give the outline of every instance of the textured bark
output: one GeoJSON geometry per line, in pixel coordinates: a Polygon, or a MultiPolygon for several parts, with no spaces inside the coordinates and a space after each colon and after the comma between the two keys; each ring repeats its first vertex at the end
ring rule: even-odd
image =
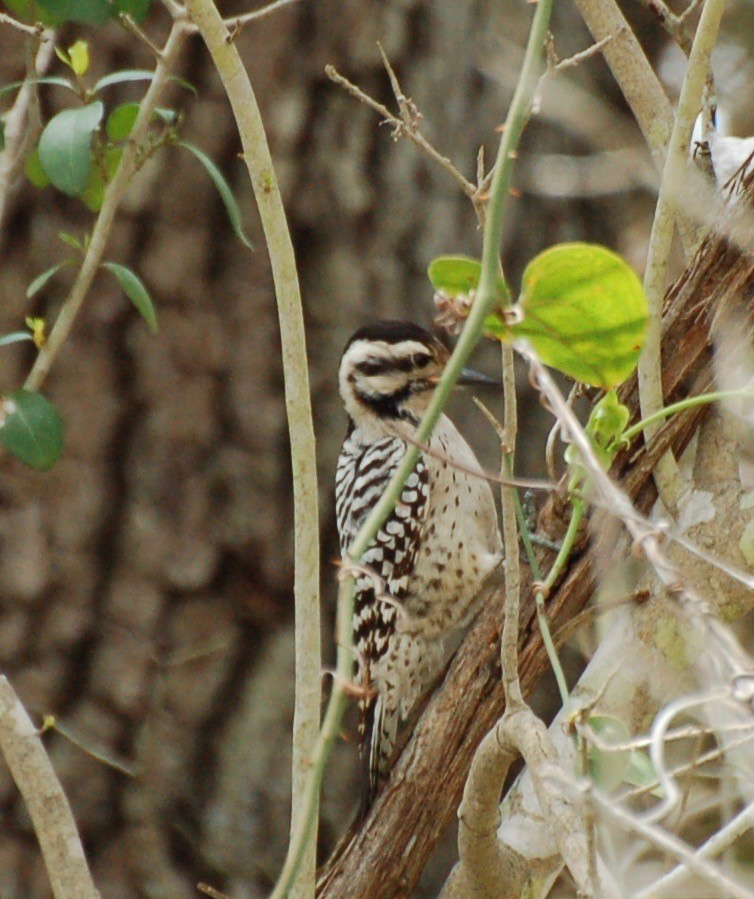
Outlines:
{"type": "MultiPolygon", "coordinates": [[[[174,85],[171,101],[185,110],[184,133],[222,166],[238,197],[258,252],[250,257],[234,239],[215,190],[194,159],[174,148],[153,157],[129,192],[106,256],[133,266],[148,286],[158,306],[160,335],[152,336],[111,279],[101,275],[45,387],[67,422],[64,458],[49,474],[33,474],[6,456],[0,458],[0,664],[36,721],[49,712],[91,749],[124,761],[136,774],[129,778],[54,733],[44,738],[80,826],[102,896],[124,899],[150,894],[177,899],[194,895],[199,876],[241,896],[259,895],[276,873],[287,841],[291,700],[291,495],[275,307],[267,261],[233,123],[210,62],[195,38],[182,59],[181,72],[200,89],[196,100],[174,85]]],[[[244,29],[237,40],[261,102],[296,244],[308,320],[327,562],[335,555],[331,485],[335,459],[345,428],[334,377],[341,348],[352,328],[375,316],[431,319],[431,292],[424,274],[429,259],[441,252],[479,253],[479,238],[471,206],[447,177],[406,143],[394,143],[372,113],[334,87],[323,73],[327,62],[389,104],[388,85],[375,43],[379,40],[424,116],[425,133],[471,177],[479,145],[493,149],[516,74],[508,41],[523,42],[529,15],[524,5],[486,0],[303,1],[244,29]]],[[[57,232],[84,233],[91,220],[81,204],[18,182],[0,245],[0,334],[18,329],[29,313],[54,317],[71,273],[65,271],[30,305],[24,291],[34,276],[69,253],[57,232]]],[[[644,196],[622,194],[605,203],[541,198],[532,190],[513,200],[505,242],[506,269],[513,284],[530,256],[557,240],[594,238],[640,258],[630,222],[643,234],[651,205],[644,196]]],[[[0,892],[9,897],[44,898],[49,890],[25,812],[5,769],[0,766],[0,892]]],[[[572,152],[616,146],[637,130],[618,117],[615,128],[596,127],[578,104],[549,104],[545,92],[542,121],[531,122],[521,151],[522,169],[541,152],[572,152]]],[[[323,804],[323,849],[331,847],[356,802],[355,752],[343,745],[333,763],[323,804]]],[[[150,68],[151,53],[130,35],[114,26],[92,37],[94,76],[120,68],[150,68]]],[[[467,400],[453,414],[494,468],[495,438],[467,400]]],[[[28,347],[0,349],[0,392],[19,386],[31,362],[28,347]]],[[[589,43],[574,11],[562,8],[553,23],[562,56],[589,43]]],[[[24,59],[14,31],[0,30],[0,81],[21,78],[24,59]]],[[[523,423],[535,454],[519,453],[524,468],[537,468],[545,419],[533,407],[523,423]]],[[[474,689],[496,709],[494,666],[475,660],[474,689]]],[[[593,62],[573,77],[605,94],[605,71],[593,62]]],[[[427,833],[434,839],[452,815],[452,789],[427,833]]],[[[138,84],[109,89],[108,103],[140,97],[138,84]]],[[[159,3],[145,27],[154,36],[166,33],[159,3]]],[[[64,99],[56,89],[41,89],[47,115],[64,99]]],[[[471,745],[481,727],[456,731],[455,744],[471,745]]],[[[60,41],[65,47],[85,30],[69,28],[60,41]]],[[[325,565],[326,595],[334,595],[332,570],[325,565]]],[[[460,784],[464,752],[451,768],[460,784]]],[[[482,646],[494,645],[492,630],[481,633],[482,646]]],[[[223,3],[228,15],[245,9],[223,3]]]]}

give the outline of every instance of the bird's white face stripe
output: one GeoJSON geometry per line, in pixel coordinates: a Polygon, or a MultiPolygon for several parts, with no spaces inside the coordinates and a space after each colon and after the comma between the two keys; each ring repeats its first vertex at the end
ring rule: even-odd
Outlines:
{"type": "Polygon", "coordinates": [[[349,368],[353,367],[372,358],[397,359],[407,358],[414,354],[428,353],[431,349],[419,342],[412,340],[407,340],[392,344],[382,341],[375,341],[357,340],[349,347],[344,356],[342,366],[347,363],[349,368]]]}

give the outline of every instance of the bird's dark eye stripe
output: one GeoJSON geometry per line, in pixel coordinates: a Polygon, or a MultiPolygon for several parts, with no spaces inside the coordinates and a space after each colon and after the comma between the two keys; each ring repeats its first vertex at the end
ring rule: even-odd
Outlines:
{"type": "MultiPolygon", "coordinates": [[[[397,372],[407,373],[413,370],[416,366],[416,356],[411,357],[386,358],[376,359],[369,359],[356,363],[354,368],[361,373],[368,376],[373,376],[397,372]]],[[[423,367],[429,362],[429,356],[427,362],[423,362],[419,367],[423,367]]]]}
{"type": "Polygon", "coordinates": [[[426,367],[430,363],[432,358],[430,354],[424,353],[418,353],[413,356],[413,363],[414,367],[421,369],[426,367]]]}

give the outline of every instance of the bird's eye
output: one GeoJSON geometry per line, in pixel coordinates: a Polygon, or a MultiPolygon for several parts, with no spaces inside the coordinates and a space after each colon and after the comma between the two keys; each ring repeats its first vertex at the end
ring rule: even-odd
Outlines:
{"type": "Polygon", "coordinates": [[[426,367],[430,363],[432,359],[431,355],[424,353],[416,353],[413,358],[413,363],[415,368],[422,369],[426,367]]]}

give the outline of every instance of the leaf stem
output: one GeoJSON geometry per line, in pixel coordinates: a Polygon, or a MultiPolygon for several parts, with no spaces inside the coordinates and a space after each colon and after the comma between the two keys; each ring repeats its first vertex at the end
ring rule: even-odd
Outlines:
{"type": "Polygon", "coordinates": [[[560,575],[571,553],[585,509],[584,501],[579,498],[573,498],[571,516],[558,554],[543,584],[543,589],[538,589],[535,595],[535,601],[538,621],[544,645],[557,682],[562,704],[565,709],[569,701],[569,695],[567,683],[549,627],[546,614],[545,599],[560,575]]]}
{"type": "Polygon", "coordinates": [[[754,386],[749,386],[731,390],[706,393],[684,399],[663,408],[626,429],[621,436],[621,440],[629,442],[649,425],[690,408],[710,403],[731,399],[746,397],[754,399],[754,386]]]}

